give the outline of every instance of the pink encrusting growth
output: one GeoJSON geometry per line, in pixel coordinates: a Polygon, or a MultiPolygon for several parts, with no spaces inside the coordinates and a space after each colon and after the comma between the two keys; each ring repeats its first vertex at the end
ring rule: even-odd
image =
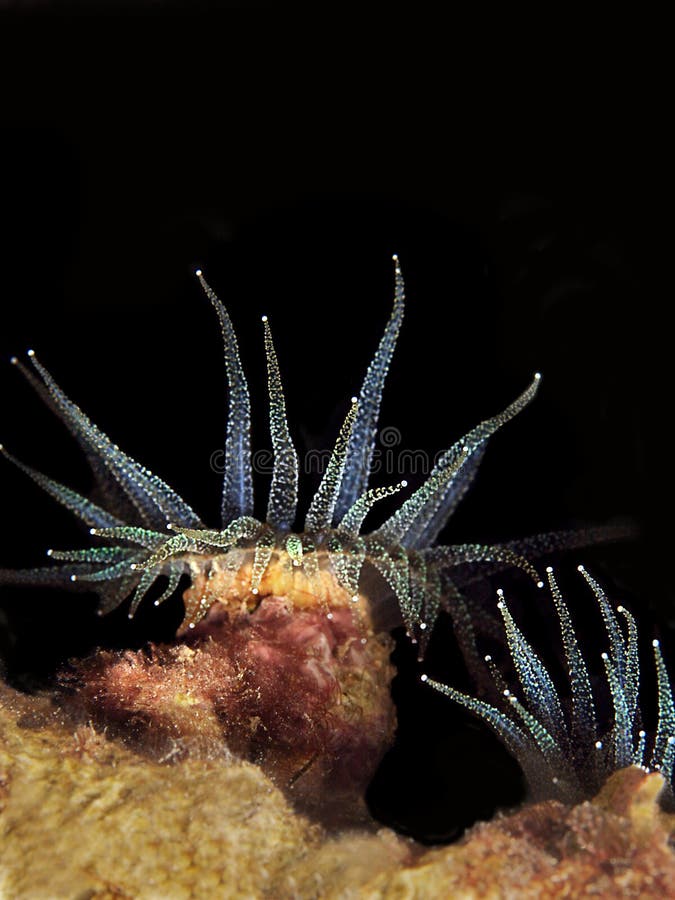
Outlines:
{"type": "Polygon", "coordinates": [[[389,661],[392,645],[387,635],[376,635],[355,623],[350,609],[335,607],[329,617],[319,608],[297,609],[284,597],[266,596],[252,613],[231,614],[216,603],[199,625],[180,643],[132,653],[100,652],[74,666],[62,678],[65,704],[73,711],[117,733],[162,761],[192,756],[217,757],[230,753],[256,763],[304,809],[321,815],[323,822],[353,822],[366,814],[361,797],[395,731],[395,713],[388,691],[394,672],[389,661]]]}

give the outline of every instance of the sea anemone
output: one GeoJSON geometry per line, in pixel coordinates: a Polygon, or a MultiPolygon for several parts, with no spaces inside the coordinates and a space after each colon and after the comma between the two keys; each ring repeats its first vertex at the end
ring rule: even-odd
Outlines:
{"type": "Polygon", "coordinates": [[[611,726],[602,727],[598,700],[571,618],[551,567],[547,567],[548,580],[560,626],[565,665],[569,679],[569,701],[557,689],[552,676],[515,621],[507,605],[503,590],[499,588],[497,605],[503,620],[506,641],[519,684],[517,688],[509,687],[489,654],[484,657],[493,677],[493,685],[500,698],[497,706],[421,675],[421,680],[484,719],[520,762],[533,800],[555,799],[574,804],[594,796],[613,772],[632,765],[661,773],[664,779],[663,802],[673,805],[673,771],[675,760],[675,701],[658,639],[652,642],[657,680],[658,719],[655,733],[649,741],[644,730],[639,702],[640,675],[637,622],[624,605],[613,607],[599,583],[580,564],[579,570],[596,597],[609,644],[601,653],[607,693],[612,709],[611,726]]]}
{"type": "Polygon", "coordinates": [[[307,784],[306,795],[317,795],[327,778],[362,789],[391,739],[395,721],[389,690],[392,613],[398,617],[422,655],[440,608],[449,610],[464,656],[474,667],[477,659],[472,618],[461,590],[485,563],[495,568],[520,567],[543,587],[525,552],[540,554],[594,536],[557,533],[510,544],[433,546],[473,479],[489,438],[534,399],[540,375],[501,413],[484,421],[440,455],[425,482],[377,529],[362,534],[363,523],[375,503],[405,489],[406,483],[370,488],[369,483],[382,391],[404,314],[404,283],[396,256],[394,307],[358,398],[353,398],[301,530],[295,530],[300,466],[289,428],[277,356],[267,316],[263,318],[274,464],[265,521],[254,517],[250,398],[229,313],[197,269],[197,275],[218,316],[223,336],[229,399],[220,529],[207,528],[183,499],[161,479],[124,453],[68,398],[30,349],[28,365],[12,360],[82,446],[98,483],[101,506],[4,452],[8,459],[87,525],[97,545],[80,550],[49,549],[52,566],[0,572],[0,582],[85,589],[99,594],[99,614],[109,613],[131,596],[130,618],[160,578],[164,581],[155,606],[172,596],[184,575],[191,580],[183,594],[185,613],[176,643],[123,654],[102,651],[73,665],[60,679],[90,718],[138,737],[164,756],[226,748],[262,763],[284,784],[307,784]]]}

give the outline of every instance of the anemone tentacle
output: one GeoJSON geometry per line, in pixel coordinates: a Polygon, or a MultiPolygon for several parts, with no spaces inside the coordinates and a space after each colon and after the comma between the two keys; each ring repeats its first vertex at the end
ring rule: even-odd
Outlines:
{"type": "Polygon", "coordinates": [[[249,389],[241,363],[236,335],[226,308],[206,281],[200,269],[196,274],[219,319],[222,334],[229,392],[229,403],[225,447],[225,465],[221,511],[223,526],[227,525],[233,518],[253,515],[253,478],[251,460],[251,417],[249,389]]]}
{"type": "MultiPolygon", "coordinates": [[[[521,764],[534,797],[576,802],[594,795],[613,771],[633,764],[645,767],[647,735],[641,724],[641,715],[638,701],[639,669],[635,620],[623,606],[615,608],[628,621],[625,635],[601,585],[580,565],[579,570],[593,592],[605,626],[610,647],[601,654],[607,690],[613,712],[612,724],[603,730],[597,716],[594,692],[568,609],[552,572],[548,569],[549,585],[558,618],[569,681],[569,705],[560,695],[546,666],[524,636],[509,610],[502,589],[498,590],[498,607],[502,615],[507,645],[518,681],[518,688],[509,688],[490,656],[485,656],[500,702],[499,706],[458,691],[423,674],[422,681],[481,717],[502,739],[521,764]]],[[[660,771],[665,781],[665,800],[675,804],[673,769],[675,761],[675,701],[659,643],[656,639],[653,644],[657,683],[658,717],[651,750],[650,769],[660,771]]]]}

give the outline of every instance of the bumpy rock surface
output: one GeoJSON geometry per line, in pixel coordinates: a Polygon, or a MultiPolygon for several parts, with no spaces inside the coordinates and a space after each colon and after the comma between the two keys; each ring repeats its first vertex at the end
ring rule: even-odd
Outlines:
{"type": "Polygon", "coordinates": [[[675,819],[661,813],[657,801],[662,779],[631,768],[613,776],[595,800],[571,808],[555,802],[532,805],[473,828],[458,845],[426,850],[387,831],[353,831],[328,835],[296,812],[257,766],[227,757],[169,759],[163,763],[134,751],[88,725],[76,727],[62,720],[48,699],[27,698],[3,687],[0,691],[0,896],[9,900],[68,900],[208,898],[385,898],[494,897],[533,898],[620,897],[661,898],[675,896],[675,856],[669,843],[675,830],[675,819]]]}

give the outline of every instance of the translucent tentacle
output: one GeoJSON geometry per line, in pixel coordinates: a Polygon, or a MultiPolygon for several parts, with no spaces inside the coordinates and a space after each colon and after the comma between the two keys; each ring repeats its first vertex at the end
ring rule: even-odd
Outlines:
{"type": "Polygon", "coordinates": [[[633,723],[631,719],[624,688],[624,684],[614,660],[611,659],[608,653],[602,653],[601,657],[604,665],[607,682],[609,686],[614,712],[614,724],[612,730],[612,750],[614,757],[614,764],[615,768],[621,768],[632,764],[634,753],[632,737],[633,733],[633,723]]]}
{"type": "Polygon", "coordinates": [[[130,458],[111,442],[63,392],[36,358],[33,352],[29,350],[29,357],[56,406],[63,421],[75,435],[113,476],[134,505],[146,523],[155,527],[160,526],[167,521],[174,521],[200,528],[202,523],[190,508],[166,483],[130,458]]]}
{"type": "Polygon", "coordinates": [[[379,501],[395,494],[407,485],[407,481],[403,480],[396,485],[369,489],[348,509],[337,528],[339,532],[352,536],[359,535],[362,524],[371,508],[379,501]]]}
{"type": "Polygon", "coordinates": [[[530,708],[539,712],[542,717],[542,723],[550,734],[563,745],[568,746],[569,739],[560,702],[551,677],[541,661],[514,621],[504,598],[503,590],[498,590],[499,601],[497,605],[502,615],[509,650],[530,708]]]}
{"type": "Polygon", "coordinates": [[[442,455],[426,481],[413,495],[378,531],[381,539],[394,541],[408,547],[417,547],[425,529],[444,525],[445,521],[439,513],[445,500],[452,488],[455,480],[469,456],[503,425],[509,421],[530,403],[536,394],[542,376],[537,372],[528,388],[501,413],[482,422],[442,455]]]}
{"type": "Polygon", "coordinates": [[[669,739],[675,736],[675,705],[668,675],[658,640],[652,640],[657,677],[658,705],[658,719],[657,728],[652,755],[652,767],[662,767],[663,759],[669,745],[669,739]]]}
{"type": "Polygon", "coordinates": [[[572,693],[572,740],[578,744],[586,745],[597,736],[595,709],[588,671],[580,651],[570,615],[554,577],[552,567],[546,567],[551,592],[553,596],[560,625],[566,662],[568,668],[572,693]]]}
{"type": "Polygon", "coordinates": [[[436,547],[424,552],[428,562],[432,563],[442,569],[454,567],[465,563],[488,562],[499,562],[505,567],[514,567],[522,569],[532,578],[539,587],[543,587],[543,583],[535,568],[523,557],[509,550],[502,545],[462,544],[436,547]]]}
{"type": "Polygon", "coordinates": [[[78,517],[89,526],[108,527],[122,524],[121,520],[104,510],[75,491],[52,479],[42,473],[23,463],[11,454],[0,443],[0,452],[11,462],[58,502],[78,517]]]}
{"type": "Polygon", "coordinates": [[[154,606],[159,606],[173,595],[177,588],[183,572],[181,568],[171,565],[167,574],[167,584],[161,593],[154,601],[154,606]]]}
{"type": "Polygon", "coordinates": [[[89,529],[91,534],[112,541],[118,540],[138,545],[150,549],[155,549],[167,540],[167,536],[163,533],[134,526],[118,526],[120,527],[100,528],[89,529]]]}
{"type": "Polygon", "coordinates": [[[59,561],[109,564],[127,559],[138,551],[124,547],[97,547],[84,549],[59,551],[51,549],[46,552],[50,558],[59,561]]]}
{"type": "Polygon", "coordinates": [[[640,679],[639,652],[637,624],[631,613],[624,606],[618,606],[616,610],[626,618],[628,633],[628,638],[626,650],[625,689],[630,714],[632,721],[636,718],[640,679]]]}
{"type": "Polygon", "coordinates": [[[577,569],[582,575],[593,592],[600,609],[609,639],[611,660],[617,671],[618,678],[623,682],[626,675],[626,647],[618,620],[607,599],[605,592],[596,580],[588,573],[583,565],[578,565],[577,569]]]}
{"type": "Polygon", "coordinates": [[[128,618],[132,619],[141,603],[158,577],[158,573],[154,570],[147,570],[143,572],[134,592],[134,596],[129,608],[128,614],[128,618]]]}
{"type": "Polygon", "coordinates": [[[298,457],[291,438],[286,417],[286,409],[277,358],[267,317],[263,317],[270,403],[270,427],[274,456],[274,464],[267,513],[267,523],[282,531],[291,530],[295,518],[298,495],[298,457]]]}
{"type": "Polygon", "coordinates": [[[425,524],[433,514],[437,504],[447,488],[467,457],[468,450],[465,446],[457,459],[447,466],[441,465],[442,460],[435,466],[427,480],[375,533],[380,540],[386,543],[395,543],[408,547],[407,535],[413,534],[420,523],[425,524]]]}
{"type": "Polygon", "coordinates": [[[223,526],[239,516],[250,516],[253,512],[253,487],[250,438],[251,422],[250,399],[248,386],[241,363],[237,339],[227,310],[203,277],[200,269],[196,272],[202,287],[212,304],[219,318],[223,340],[229,395],[229,403],[225,447],[225,468],[221,511],[223,526]]]}
{"type": "Polygon", "coordinates": [[[368,369],[358,400],[358,411],[351,434],[339,497],[335,509],[335,522],[341,519],[367,488],[384,383],[389,367],[403,319],[405,302],[405,289],[398,258],[394,255],[395,275],[395,296],[393,309],[377,351],[368,369]]]}
{"type": "Polygon", "coordinates": [[[84,564],[80,565],[76,564],[68,567],[39,567],[27,569],[0,569],[0,584],[72,588],[77,586],[78,578],[96,572],[96,566],[84,564]]]}
{"type": "Polygon", "coordinates": [[[262,579],[273,554],[276,542],[275,534],[271,531],[265,531],[259,537],[256,542],[251,577],[251,591],[254,595],[258,593],[262,579]]]}
{"type": "Polygon", "coordinates": [[[446,525],[471,485],[480,466],[486,447],[485,443],[478,445],[467,457],[455,476],[449,483],[443,496],[439,498],[437,509],[428,519],[427,524],[420,523],[417,528],[413,529],[407,537],[406,544],[412,549],[417,549],[434,544],[440,533],[446,525]]]}
{"type": "Polygon", "coordinates": [[[259,521],[251,517],[242,517],[235,520],[220,531],[205,529],[190,529],[172,525],[169,529],[201,544],[214,548],[227,549],[242,541],[251,540],[258,536],[263,526],[259,521]]]}
{"type": "Polygon", "coordinates": [[[341,428],[333,451],[319,487],[312,501],[305,520],[305,529],[313,532],[329,528],[332,522],[343,476],[349,440],[357,413],[358,406],[356,398],[352,398],[352,404],[341,428]]]}
{"type": "Polygon", "coordinates": [[[365,541],[357,536],[350,540],[344,542],[340,536],[334,534],[329,539],[328,544],[329,558],[338,583],[348,592],[354,602],[358,600],[359,583],[362,570],[366,557],[366,548],[365,541]]]}
{"type": "Polygon", "coordinates": [[[458,691],[447,685],[434,681],[423,674],[420,679],[431,687],[449,697],[486,721],[504,742],[511,752],[520,759],[527,747],[528,738],[521,728],[512,721],[512,719],[490,704],[458,691]]]}

